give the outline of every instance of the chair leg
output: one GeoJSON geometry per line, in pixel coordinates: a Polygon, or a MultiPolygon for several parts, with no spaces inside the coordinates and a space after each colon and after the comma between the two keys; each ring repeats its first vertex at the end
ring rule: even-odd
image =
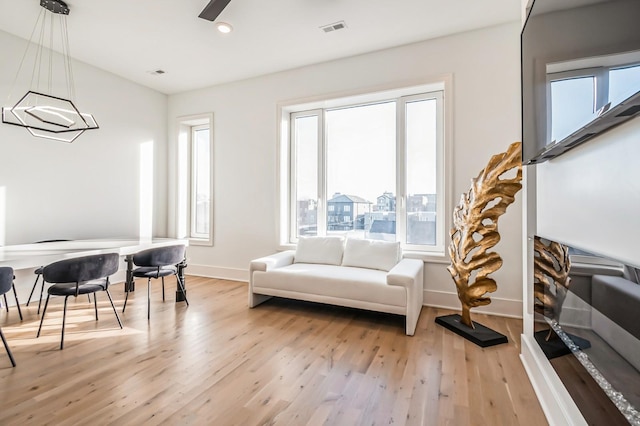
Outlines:
{"type": "Polygon", "coordinates": [[[41,320],[37,334],[36,338],[37,337],[39,337],[43,323],[45,316],[50,296],[49,294],[47,297],[41,318],[41,320]]]}
{"type": "Polygon", "coordinates": [[[186,294],[186,290],[182,281],[178,275],[176,275],[177,281],[184,296],[184,299],[187,305],[188,307],[189,305],[189,303],[186,294]]]}
{"type": "Polygon", "coordinates": [[[7,314],[9,312],[9,308],[7,299],[6,292],[3,296],[4,300],[4,302],[7,314]]]}
{"type": "MultiPolygon", "coordinates": [[[[105,291],[107,293],[108,297],[113,309],[115,315],[117,319],[119,325],[122,330],[123,326],[119,317],[111,296],[107,288],[105,291]]],[[[94,293],[94,298],[95,300],[96,296],[94,293]]]]}
{"type": "Polygon", "coordinates": [[[123,305],[123,309],[122,312],[124,313],[125,311],[128,299],[128,298],[130,291],[126,291],[126,287],[127,285],[125,282],[125,300],[123,305]]]}
{"type": "Polygon", "coordinates": [[[148,298],[148,321],[150,318],[150,279],[149,277],[148,282],[147,288],[148,298]]]}
{"type": "Polygon", "coordinates": [[[65,327],[66,317],[67,304],[68,298],[70,296],[65,296],[63,312],[63,317],[62,326],[61,339],[60,350],[64,349],[63,348],[64,338],[65,327]]]}
{"type": "Polygon", "coordinates": [[[37,286],[37,284],[40,278],[40,274],[36,274],[36,279],[31,290],[26,306],[29,306],[30,301],[37,286]]]}
{"type": "MultiPolygon", "coordinates": [[[[97,302],[97,298],[95,294],[94,295],[94,307],[95,309],[96,321],[98,321],[98,315],[97,302]]],[[[90,298],[89,301],[90,303],[90,298]]]]}
{"type": "Polygon", "coordinates": [[[37,313],[40,314],[41,303],[42,301],[44,290],[45,282],[43,277],[41,286],[40,299],[39,297],[38,309],[37,313]]]}
{"type": "Polygon", "coordinates": [[[0,328],[0,338],[1,338],[4,345],[7,353],[9,357],[13,367],[17,366],[14,358],[11,352],[5,337],[0,328]]]}
{"type": "Polygon", "coordinates": [[[16,291],[15,284],[12,284],[14,295],[15,300],[21,322],[23,319],[23,317],[18,299],[17,293],[16,291]]]}
{"type": "Polygon", "coordinates": [[[162,283],[162,299],[164,303],[165,300],[165,288],[164,277],[161,277],[162,283]]]}

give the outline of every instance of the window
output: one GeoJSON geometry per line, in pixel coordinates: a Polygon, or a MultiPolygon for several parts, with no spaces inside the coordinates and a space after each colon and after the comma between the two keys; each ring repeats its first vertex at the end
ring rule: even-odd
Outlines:
{"type": "Polygon", "coordinates": [[[191,176],[191,201],[190,205],[191,215],[191,229],[190,236],[193,238],[208,238],[210,233],[211,201],[211,161],[210,130],[208,125],[192,126],[191,147],[191,166],[192,171],[191,176]]]}
{"type": "Polygon", "coordinates": [[[281,108],[284,132],[281,141],[281,236],[283,243],[295,243],[300,235],[338,235],[401,242],[404,249],[442,254],[444,250],[445,231],[444,208],[444,94],[445,82],[433,85],[365,94],[281,108]],[[304,207],[311,203],[317,207],[312,216],[304,207]]]}
{"type": "Polygon", "coordinates": [[[197,245],[212,245],[213,211],[212,199],[213,189],[213,172],[212,115],[207,115],[187,117],[179,119],[178,154],[178,172],[177,229],[176,233],[179,238],[189,238],[191,243],[197,245]]]}

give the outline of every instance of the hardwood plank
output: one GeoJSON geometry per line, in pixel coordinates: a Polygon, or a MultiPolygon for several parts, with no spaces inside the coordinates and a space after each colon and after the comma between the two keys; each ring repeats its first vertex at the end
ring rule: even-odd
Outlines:
{"type": "MultiPolygon", "coordinates": [[[[22,308],[26,318],[21,322],[16,315],[1,315],[2,327],[19,365],[12,369],[7,358],[0,353],[0,424],[101,424],[332,425],[484,425],[488,424],[537,425],[547,424],[518,357],[521,320],[474,315],[474,319],[510,337],[508,344],[482,349],[434,323],[435,317],[452,311],[424,307],[414,337],[404,335],[404,319],[398,316],[275,298],[251,310],[246,307],[246,283],[188,276],[190,307],[173,301],[173,282],[167,282],[167,300],[162,302],[160,285],[152,285],[151,321],[146,318],[146,283],[141,280],[129,300],[126,313],[121,315],[125,328],[119,330],[107,299],[99,297],[99,321],[95,321],[91,305],[81,298],[71,303],[64,351],[58,351],[62,300],[51,300],[41,338],[35,339],[38,324],[37,305],[22,308]]],[[[115,304],[121,307],[124,300],[123,286],[112,286],[115,304]]]]}

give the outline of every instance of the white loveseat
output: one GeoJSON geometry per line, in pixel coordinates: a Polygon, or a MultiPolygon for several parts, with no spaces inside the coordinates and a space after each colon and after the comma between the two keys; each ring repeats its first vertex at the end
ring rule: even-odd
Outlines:
{"type": "Polygon", "coordinates": [[[399,244],[379,241],[347,239],[345,243],[341,237],[308,237],[300,239],[296,249],[253,260],[250,265],[249,307],[253,308],[273,296],[323,303],[402,315],[406,317],[406,335],[414,335],[423,302],[423,261],[416,259],[402,259],[399,244]]]}

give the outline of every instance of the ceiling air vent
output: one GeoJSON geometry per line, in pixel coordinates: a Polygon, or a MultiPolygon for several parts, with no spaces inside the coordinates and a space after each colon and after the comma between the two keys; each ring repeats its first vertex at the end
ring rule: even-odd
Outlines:
{"type": "Polygon", "coordinates": [[[157,70],[148,71],[146,72],[152,75],[161,75],[167,72],[161,69],[157,69],[157,70]]]}
{"type": "Polygon", "coordinates": [[[346,27],[346,25],[344,21],[340,21],[335,23],[319,27],[326,33],[327,33],[343,29],[347,28],[346,27]]]}

